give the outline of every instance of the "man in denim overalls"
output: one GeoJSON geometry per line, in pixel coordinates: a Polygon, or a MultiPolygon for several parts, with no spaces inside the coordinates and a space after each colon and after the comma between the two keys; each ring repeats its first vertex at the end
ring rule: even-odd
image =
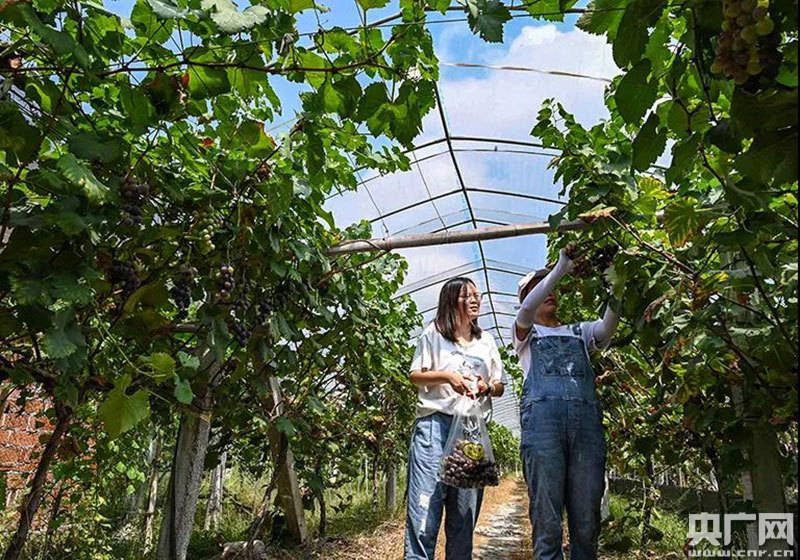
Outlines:
{"type": "Polygon", "coordinates": [[[562,509],[566,507],[569,527],[571,560],[596,559],[600,524],[600,505],[603,493],[606,450],[601,408],[595,393],[595,375],[591,366],[588,351],[606,348],[618,324],[618,315],[609,305],[602,320],[562,326],[556,316],[557,301],[553,291],[559,279],[572,270],[575,245],[570,245],[561,251],[558,263],[552,271],[544,269],[530,273],[520,281],[518,294],[521,304],[514,326],[514,346],[526,375],[521,402],[521,457],[530,499],[529,514],[533,529],[534,558],[538,560],[562,559],[562,509]]]}

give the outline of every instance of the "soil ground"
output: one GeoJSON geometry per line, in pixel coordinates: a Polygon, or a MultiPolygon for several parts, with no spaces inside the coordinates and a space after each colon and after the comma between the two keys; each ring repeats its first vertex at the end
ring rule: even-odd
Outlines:
{"type": "MultiPolygon", "coordinates": [[[[531,533],[530,525],[527,515],[528,501],[524,481],[514,477],[508,477],[503,479],[498,487],[487,488],[475,534],[473,560],[532,560],[531,533]]],[[[298,551],[290,555],[283,551],[279,560],[402,560],[403,550],[404,520],[400,519],[384,522],[373,531],[350,539],[330,539],[323,544],[316,545],[312,550],[298,551]]],[[[636,551],[627,554],[601,555],[599,560],[631,560],[645,558],[649,560],[676,560],[680,558],[677,553],[657,554],[649,551],[642,555],[636,551]]],[[[441,529],[437,545],[436,560],[444,559],[444,533],[441,529]]]]}

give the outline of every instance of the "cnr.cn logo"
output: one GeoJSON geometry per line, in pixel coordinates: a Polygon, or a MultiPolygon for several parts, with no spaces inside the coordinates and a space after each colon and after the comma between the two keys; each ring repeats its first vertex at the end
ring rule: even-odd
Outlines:
{"type": "Polygon", "coordinates": [[[793,513],[738,513],[721,515],[706,512],[697,514],[690,514],[686,555],[698,557],[760,558],[769,554],[769,558],[794,558],[794,532],[793,513]],[[730,550],[733,523],[750,523],[758,521],[758,550],[730,550]],[[781,541],[786,543],[786,550],[772,550],[768,553],[761,549],[769,541],[781,541]],[[700,550],[695,547],[704,542],[716,547],[728,547],[723,550],[704,549],[700,550]]]}

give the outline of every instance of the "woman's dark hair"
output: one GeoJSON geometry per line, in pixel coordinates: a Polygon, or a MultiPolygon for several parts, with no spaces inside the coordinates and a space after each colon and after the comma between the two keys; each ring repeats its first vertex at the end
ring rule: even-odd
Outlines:
{"type": "MultiPolygon", "coordinates": [[[[440,292],[437,313],[434,323],[439,333],[452,342],[456,341],[455,333],[458,317],[459,298],[464,287],[469,286],[475,286],[474,282],[468,278],[462,277],[457,277],[447,281],[442,287],[440,292]]],[[[482,329],[477,325],[477,318],[471,322],[471,335],[476,338],[481,338],[482,329]]]]}

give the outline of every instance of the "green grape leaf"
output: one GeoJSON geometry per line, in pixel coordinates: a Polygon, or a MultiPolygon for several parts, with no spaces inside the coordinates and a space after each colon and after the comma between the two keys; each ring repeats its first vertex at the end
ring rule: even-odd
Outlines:
{"type": "Polygon", "coordinates": [[[279,416],[276,422],[277,429],[291,439],[296,433],[296,429],[292,422],[285,416],[279,416]]]}
{"type": "Polygon", "coordinates": [[[52,328],[45,333],[42,342],[42,346],[45,353],[50,357],[55,359],[62,358],[69,356],[85,345],[85,339],[79,325],[74,321],[74,315],[71,310],[65,310],[59,312],[54,315],[52,328]]]}
{"type": "Polygon", "coordinates": [[[608,42],[613,42],[616,36],[618,28],[624,12],[621,8],[625,6],[625,0],[594,0],[588,4],[585,12],[580,16],[576,23],[578,28],[588,33],[599,35],[606,34],[608,42]]]}
{"type": "Polygon", "coordinates": [[[530,2],[525,5],[526,11],[533,17],[547,21],[563,21],[564,17],[564,11],[576,4],[575,0],[538,0],[535,2],[530,2]]]}
{"type": "Polygon", "coordinates": [[[466,0],[466,6],[468,17],[468,23],[472,31],[488,42],[503,42],[503,29],[504,23],[510,20],[511,16],[509,10],[503,3],[498,0],[466,0]]]}
{"type": "Polygon", "coordinates": [[[92,132],[80,132],[70,136],[68,140],[68,144],[70,151],[78,157],[90,161],[95,161],[105,163],[115,162],[121,158],[123,153],[123,142],[119,139],[102,139],[96,134],[92,132]]]}
{"type": "Polygon", "coordinates": [[[656,100],[657,90],[656,85],[648,81],[651,66],[649,60],[645,59],[639,62],[624,75],[618,85],[614,96],[618,110],[626,122],[633,123],[639,121],[656,100]]]}
{"type": "Polygon", "coordinates": [[[706,138],[709,143],[728,153],[736,154],[741,150],[742,140],[735,133],[729,119],[722,119],[714,126],[706,132],[706,138]]]}
{"type": "Polygon", "coordinates": [[[149,125],[156,121],[156,112],[147,95],[143,92],[141,88],[134,88],[125,86],[120,89],[119,99],[121,107],[128,119],[133,133],[140,134],[146,131],[149,125]]]}
{"type": "Polygon", "coordinates": [[[172,19],[183,19],[190,15],[193,16],[198,16],[202,14],[199,10],[195,10],[188,8],[183,8],[168,0],[146,0],[154,13],[163,18],[172,19]]]}
{"type": "Polygon", "coordinates": [[[644,125],[640,130],[633,142],[633,148],[632,165],[635,170],[643,171],[649,168],[663,152],[666,144],[666,135],[663,130],[659,130],[659,118],[655,113],[651,113],[644,125]]]}
{"type": "Polygon", "coordinates": [[[80,188],[91,202],[98,203],[104,202],[107,198],[109,191],[108,187],[99,181],[90,169],[81,162],[71,153],[66,153],[59,158],[57,165],[65,178],[80,188]]]}
{"type": "Polygon", "coordinates": [[[295,13],[314,8],[315,4],[313,0],[289,0],[289,13],[295,13]]]}
{"type": "Polygon", "coordinates": [[[39,18],[31,7],[23,4],[19,8],[25,20],[33,31],[41,37],[43,41],[49,45],[58,55],[70,55],[82,68],[87,68],[89,64],[89,60],[88,55],[84,47],[76,42],[72,36],[66,31],[57,30],[43,23],[39,18]]]}
{"type": "Polygon", "coordinates": [[[615,63],[621,68],[625,68],[630,64],[636,64],[641,58],[646,48],[649,36],[649,27],[653,26],[660,16],[663,6],[663,0],[635,0],[627,6],[617,28],[617,34],[613,43],[613,55],[615,63]]]}
{"type": "Polygon", "coordinates": [[[698,204],[696,199],[689,197],[675,199],[664,209],[664,224],[668,235],[673,245],[680,247],[686,244],[696,233],[702,225],[702,214],[697,211],[698,204]]]}
{"type": "Polygon", "coordinates": [[[380,107],[389,102],[387,89],[385,83],[381,82],[368,85],[360,99],[356,115],[356,119],[360,121],[364,121],[375,115],[380,107]]]}
{"type": "Polygon", "coordinates": [[[731,105],[731,119],[736,122],[751,130],[777,130],[792,126],[797,127],[798,121],[798,95],[797,88],[785,89],[772,88],[757,95],[747,93],[741,88],[735,88],[731,105]]]}
{"type": "Polygon", "coordinates": [[[450,0],[432,0],[427,4],[429,5],[442,14],[446,14],[447,10],[450,5],[450,0]]]}
{"type": "Polygon", "coordinates": [[[211,18],[219,27],[223,32],[232,34],[245,31],[265,22],[271,11],[265,6],[257,4],[252,5],[240,13],[235,4],[230,0],[201,0],[201,6],[203,9],[211,12],[211,18]]]}
{"type": "Polygon", "coordinates": [[[369,9],[380,8],[384,7],[388,4],[389,0],[357,0],[359,5],[365,10],[369,9]]]}
{"type": "Polygon", "coordinates": [[[197,370],[200,366],[200,359],[196,356],[190,355],[185,352],[179,351],[177,355],[180,362],[182,366],[187,368],[197,370]]]}
{"type": "Polygon", "coordinates": [[[150,355],[146,361],[149,364],[153,371],[152,377],[157,381],[163,381],[174,375],[176,362],[168,353],[158,352],[150,355]]]}
{"type": "Polygon", "coordinates": [[[671,150],[672,156],[672,160],[669,168],[666,173],[666,180],[672,184],[677,184],[688,175],[698,154],[698,148],[700,141],[699,135],[693,135],[687,139],[674,144],[671,150]]]}
{"type": "Polygon", "coordinates": [[[791,183],[797,181],[798,171],[798,134],[796,128],[779,131],[762,133],[757,136],[747,151],[736,158],[736,166],[743,174],[764,185],[791,183]]]}
{"type": "MultiPolygon", "coordinates": [[[[149,42],[156,44],[160,44],[168,40],[171,35],[174,28],[174,23],[171,16],[162,16],[156,13],[151,4],[146,0],[137,0],[131,12],[131,21],[138,37],[145,38],[149,42]]],[[[169,4],[163,4],[164,9],[168,10],[169,4]]]]}
{"type": "Polygon", "coordinates": [[[113,439],[132,428],[150,414],[148,394],[141,388],[131,395],[127,395],[126,390],[131,382],[130,375],[124,374],[115,384],[114,389],[110,391],[106,399],[98,408],[98,412],[103,422],[106,431],[113,439]]]}
{"type": "Polygon", "coordinates": [[[19,108],[16,104],[3,101],[0,101],[0,149],[6,152],[7,163],[15,163],[31,161],[40,147],[40,134],[37,128],[30,125],[20,113],[19,108]]]}
{"type": "Polygon", "coordinates": [[[183,379],[175,375],[175,386],[174,395],[178,401],[184,404],[189,404],[193,401],[194,395],[189,380],[183,379]]]}
{"type": "Polygon", "coordinates": [[[565,208],[556,213],[552,214],[548,216],[548,223],[553,231],[555,230],[564,218],[568,210],[565,208]]]}

